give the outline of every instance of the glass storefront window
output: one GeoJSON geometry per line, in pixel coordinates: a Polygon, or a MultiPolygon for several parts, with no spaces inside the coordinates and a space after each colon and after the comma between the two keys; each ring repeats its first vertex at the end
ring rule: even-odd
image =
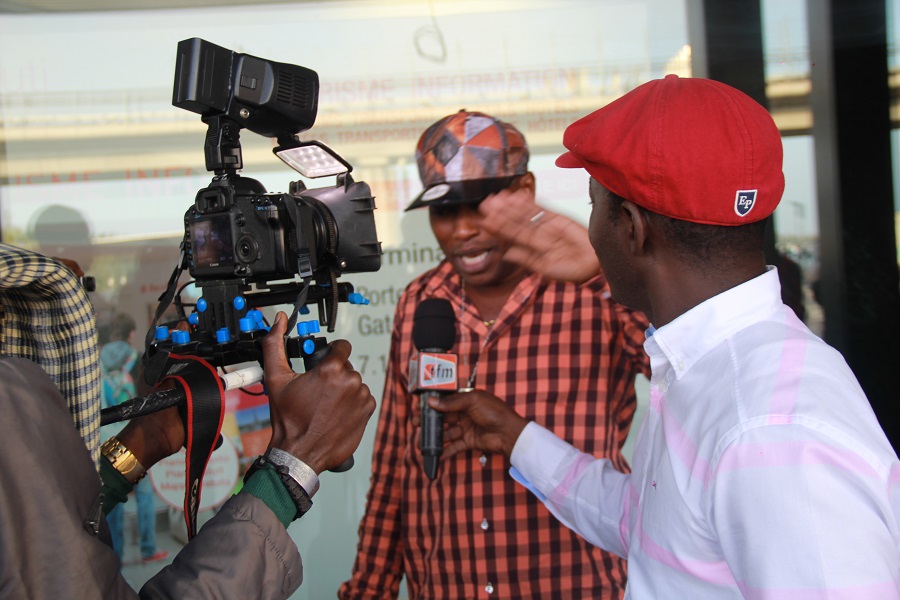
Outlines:
{"type": "Polygon", "coordinates": [[[810,328],[821,335],[823,326],[823,314],[812,292],[818,275],[818,251],[819,237],[813,140],[811,135],[812,117],[809,100],[811,90],[808,35],[805,0],[774,1],[764,0],[762,6],[766,86],[769,108],[783,135],[785,186],[784,196],[774,215],[777,261],[782,276],[782,287],[796,287],[793,304],[810,328]],[[789,272],[795,273],[796,277],[788,277],[789,272]]]}
{"type": "MultiPolygon", "coordinates": [[[[205,129],[198,115],[171,106],[175,50],[179,41],[196,36],[229,49],[317,70],[321,83],[318,120],[304,138],[324,141],[354,164],[353,178],[369,183],[377,199],[376,221],[385,252],[381,272],[346,277],[372,303],[366,307],[342,307],[335,336],[351,339],[355,361],[377,398],[382,388],[394,305],[406,282],[441,259],[423,212],[401,212],[420,189],[414,158],[415,141],[428,124],[461,108],[486,111],[517,124],[529,141],[540,203],[587,223],[587,176],[553,167],[565,126],[647,80],[671,73],[691,75],[684,2],[667,0],[563,0],[386,2],[349,1],[130,12],[0,15],[0,221],[4,241],[78,259],[98,284],[93,298],[101,325],[121,311],[131,316],[143,333],[178,257],[185,212],[211,177],[202,161],[205,129]]],[[[290,528],[304,556],[306,579],[296,598],[332,597],[353,564],[358,521],[363,512],[375,422],[371,423],[349,474],[324,476],[314,515],[290,528]]],[[[285,192],[296,175],[271,154],[272,141],[246,131],[241,134],[245,175],[260,180],[270,192],[285,192]]],[[[226,424],[241,460],[254,452],[268,421],[251,399],[235,398],[238,408],[226,424]]],[[[159,566],[141,563],[133,546],[126,553],[126,575],[136,586],[159,566]]],[[[160,524],[168,519],[165,500],[157,498],[160,524]]],[[[306,181],[309,188],[332,184],[330,180],[306,181]]]]}

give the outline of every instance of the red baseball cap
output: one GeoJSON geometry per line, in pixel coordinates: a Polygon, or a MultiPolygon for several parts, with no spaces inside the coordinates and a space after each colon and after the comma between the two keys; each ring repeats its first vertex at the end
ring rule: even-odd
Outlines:
{"type": "Polygon", "coordinates": [[[564,133],[563,144],[569,151],[557,158],[556,165],[565,168],[583,168],[595,179],[612,192],[658,214],[695,223],[718,225],[741,225],[764,219],[776,209],[784,190],[782,167],[783,152],[780,134],[770,114],[763,107],[741,91],[714,80],[668,76],[640,86],[616,100],[570,125],[564,133]]]}
{"type": "Polygon", "coordinates": [[[475,203],[510,186],[515,178],[526,173],[529,153],[524,137],[513,125],[480,112],[461,110],[434,123],[422,134],[417,145],[416,158],[420,176],[424,189],[405,210],[427,206],[440,206],[475,203]]]}

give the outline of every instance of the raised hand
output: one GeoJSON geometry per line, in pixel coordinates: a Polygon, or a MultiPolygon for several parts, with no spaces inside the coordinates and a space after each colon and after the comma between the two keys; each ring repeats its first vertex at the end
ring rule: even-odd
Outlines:
{"type": "Polygon", "coordinates": [[[539,207],[534,201],[534,193],[525,188],[504,190],[485,199],[479,206],[479,212],[483,216],[482,227],[492,234],[511,243],[506,258],[510,261],[524,266],[551,279],[581,283],[600,273],[600,265],[589,239],[587,229],[569,218],[539,207]]]}

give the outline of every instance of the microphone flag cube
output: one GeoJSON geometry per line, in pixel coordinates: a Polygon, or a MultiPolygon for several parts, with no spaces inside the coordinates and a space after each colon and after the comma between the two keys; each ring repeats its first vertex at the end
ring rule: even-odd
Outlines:
{"type": "Polygon", "coordinates": [[[422,351],[410,361],[410,391],[417,393],[432,391],[448,391],[453,392],[457,390],[457,356],[453,354],[422,351]]]}

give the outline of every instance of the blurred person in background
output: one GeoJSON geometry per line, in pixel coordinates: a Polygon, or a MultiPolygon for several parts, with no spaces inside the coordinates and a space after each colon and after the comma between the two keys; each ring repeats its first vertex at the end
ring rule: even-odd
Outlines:
{"type": "MultiPolygon", "coordinates": [[[[136,327],[135,320],[128,314],[119,312],[114,314],[108,326],[108,341],[100,340],[100,361],[102,381],[101,394],[103,408],[112,407],[138,396],[135,382],[139,380],[140,355],[133,346],[136,327]]],[[[144,477],[134,487],[134,495],[137,505],[137,524],[141,560],[146,563],[165,559],[169,553],[158,548],[156,538],[156,516],[155,493],[149,478],[144,477]]],[[[114,548],[120,559],[124,561],[125,549],[124,514],[124,503],[118,505],[107,514],[114,548]]],[[[101,429],[103,440],[117,434],[126,426],[124,422],[107,425],[101,429]]]]}

